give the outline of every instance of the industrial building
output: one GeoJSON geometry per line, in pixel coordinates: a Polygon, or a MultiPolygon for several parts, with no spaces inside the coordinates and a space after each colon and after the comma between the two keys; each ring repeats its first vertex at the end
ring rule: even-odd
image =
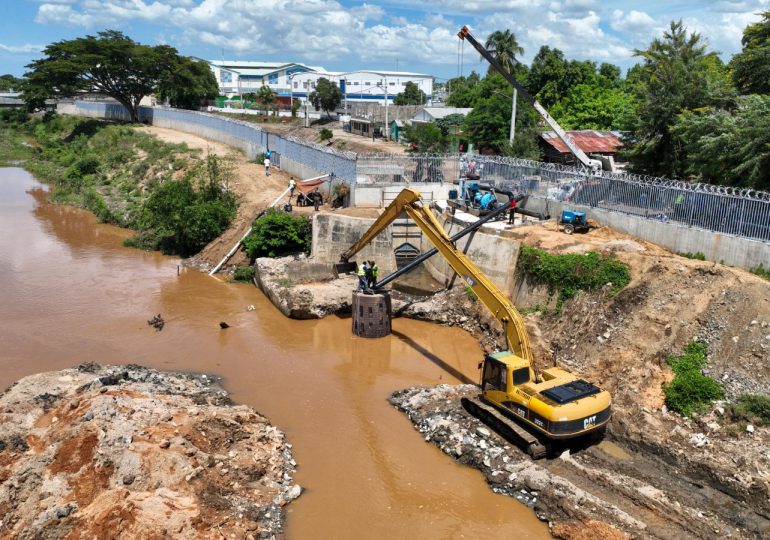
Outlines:
{"type": "Polygon", "coordinates": [[[268,86],[280,96],[289,97],[291,92],[290,84],[291,78],[303,72],[326,73],[325,68],[318,66],[308,66],[304,64],[293,62],[279,62],[229,61],[204,60],[209,64],[213,72],[220,90],[220,95],[229,97],[257,91],[263,86],[268,86]]]}
{"type": "Polygon", "coordinates": [[[387,102],[391,103],[397,94],[402,93],[408,82],[413,82],[418,88],[424,92],[429,102],[432,98],[433,88],[433,75],[408,72],[361,70],[345,72],[306,71],[294,74],[291,79],[292,83],[291,90],[293,97],[306,98],[308,94],[312,92],[320,78],[326,78],[340,86],[346,103],[359,102],[379,103],[383,105],[387,102]]]}

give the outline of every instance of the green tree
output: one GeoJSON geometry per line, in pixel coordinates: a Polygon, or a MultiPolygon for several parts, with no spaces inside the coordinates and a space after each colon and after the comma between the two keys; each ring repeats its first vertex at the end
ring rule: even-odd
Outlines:
{"type": "Polygon", "coordinates": [[[453,132],[455,128],[462,127],[465,117],[463,114],[455,113],[446,116],[435,121],[435,125],[439,128],[444,136],[446,136],[453,132]]]}
{"type": "Polygon", "coordinates": [[[167,100],[172,107],[187,109],[196,109],[200,107],[202,99],[212,99],[216,97],[219,91],[217,82],[208,63],[187,57],[178,57],[176,63],[171,72],[160,80],[158,86],[160,100],[167,100]]]}
{"type": "Polygon", "coordinates": [[[746,93],[755,93],[766,94],[770,93],[770,10],[762,14],[763,19],[759,22],[748,26],[744,29],[742,41],[742,52],[735,55],[731,61],[733,80],[738,89],[746,93]]]}
{"type": "Polygon", "coordinates": [[[409,152],[418,153],[441,153],[446,152],[448,145],[448,141],[447,137],[437,125],[430,123],[425,124],[420,123],[411,126],[407,125],[404,128],[404,139],[409,142],[409,152]]]}
{"type": "Polygon", "coordinates": [[[308,98],[315,108],[323,110],[330,116],[330,112],[336,109],[341,104],[343,96],[342,92],[339,87],[328,79],[324,78],[319,78],[316,85],[316,89],[310,93],[308,98]]]}
{"type": "Polygon", "coordinates": [[[524,49],[519,44],[514,33],[507,29],[503,31],[499,30],[491,33],[488,37],[485,43],[485,47],[498,62],[502,65],[504,69],[510,73],[514,73],[515,66],[518,62],[516,56],[524,53],[524,49]]]}
{"type": "Polygon", "coordinates": [[[564,98],[571,89],[580,84],[594,84],[596,77],[596,66],[593,62],[585,61],[567,61],[562,50],[542,46],[534,58],[526,80],[526,87],[538,100],[544,107],[549,108],[564,98]]]}
{"type": "Polygon", "coordinates": [[[467,77],[462,76],[451,79],[447,82],[447,87],[449,95],[446,101],[447,105],[453,107],[466,108],[473,107],[476,99],[476,88],[481,79],[478,73],[472,71],[467,77]]]}
{"type": "Polygon", "coordinates": [[[630,94],[623,88],[606,84],[580,84],[570,89],[564,98],[554,105],[549,112],[560,124],[565,129],[626,130],[630,127],[633,111],[630,94]]]}
{"type": "Polygon", "coordinates": [[[672,134],[671,129],[680,113],[715,104],[728,104],[731,98],[726,70],[715,52],[707,52],[707,46],[698,33],[689,33],[681,21],[672,21],[662,38],[655,38],[646,50],[638,50],[634,53],[643,59],[634,88],[637,122],[634,132],[627,142],[630,147],[628,155],[634,171],[661,176],[683,177],[686,167],[686,157],[682,141],[672,134]]]}
{"type": "Polygon", "coordinates": [[[56,42],[47,46],[43,52],[45,57],[35,61],[27,66],[31,71],[25,74],[27,81],[22,96],[30,108],[40,108],[46,98],[57,96],[72,96],[82,92],[100,92],[113,98],[126,107],[132,121],[138,121],[138,106],[141,99],[158,91],[161,81],[165,81],[179,64],[177,52],[174,48],[164,45],[152,47],[139,44],[118,31],[109,30],[90,36],[56,42]]]}
{"type": "Polygon", "coordinates": [[[426,95],[414,82],[408,81],[402,92],[396,95],[393,101],[394,105],[423,105],[427,99],[426,95]]]}
{"type": "Polygon", "coordinates": [[[254,94],[254,98],[257,104],[258,104],[266,110],[273,108],[277,100],[277,95],[269,86],[263,85],[259,90],[259,91],[254,94]]]}
{"type": "Polygon", "coordinates": [[[688,157],[685,173],[701,181],[770,190],[770,95],[749,95],[738,98],[736,108],[732,112],[717,108],[682,112],[672,130],[673,135],[681,140],[688,157]]]}
{"type": "Polygon", "coordinates": [[[23,79],[18,78],[10,74],[5,74],[0,76],[0,91],[19,90],[22,88],[23,83],[23,79]]]}

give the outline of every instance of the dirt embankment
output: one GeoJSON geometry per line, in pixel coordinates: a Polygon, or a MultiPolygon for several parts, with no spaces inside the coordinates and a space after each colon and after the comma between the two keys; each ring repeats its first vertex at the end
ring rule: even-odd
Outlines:
{"type": "Polygon", "coordinates": [[[302,492],[291,480],[295,465],[283,434],[252,408],[234,405],[210,376],[159,372],[138,366],[104,366],[85,364],[77,368],[29,376],[12,385],[0,399],[0,537],[25,539],[92,538],[222,538],[225,532],[238,538],[270,538],[282,534],[283,507],[302,492]]]}

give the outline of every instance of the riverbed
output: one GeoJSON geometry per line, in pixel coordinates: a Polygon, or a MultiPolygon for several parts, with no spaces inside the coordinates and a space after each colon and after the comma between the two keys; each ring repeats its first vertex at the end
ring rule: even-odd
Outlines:
{"type": "Polygon", "coordinates": [[[98,223],[91,214],[72,207],[46,204],[46,189],[21,168],[0,169],[0,350],[0,387],[31,373],[66,368],[88,360],[104,364],[135,363],[162,369],[200,371],[220,376],[235,401],[254,406],[285,432],[299,466],[295,479],[306,491],[288,508],[287,538],[510,538],[548,538],[548,530],[527,507],[510,498],[492,493],[479,472],[454,463],[422,438],[386,400],[392,391],[409,386],[459,382],[453,372],[475,381],[480,353],[477,342],[464,331],[398,318],[391,337],[371,341],[351,336],[349,319],[330,317],[315,321],[286,320],[253,285],[225,283],[200,272],[182,267],[179,259],[122,247],[122,242],[131,232],[98,223]],[[159,313],[167,323],[160,333],[146,322],[159,313]],[[227,322],[230,327],[222,331],[219,322],[227,322]]]}

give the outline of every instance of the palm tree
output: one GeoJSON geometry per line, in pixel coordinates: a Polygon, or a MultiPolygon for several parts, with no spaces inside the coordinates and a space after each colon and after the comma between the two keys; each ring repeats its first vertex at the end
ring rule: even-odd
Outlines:
{"type": "MultiPolygon", "coordinates": [[[[485,47],[492,55],[503,67],[508,73],[513,74],[516,63],[517,63],[516,56],[524,53],[524,49],[519,44],[514,33],[507,29],[503,31],[498,30],[490,34],[485,43],[485,47]]],[[[515,87],[513,88],[512,111],[511,124],[509,141],[512,145],[515,135],[515,128],[517,101],[517,92],[515,87]]]]}
{"type": "Polygon", "coordinates": [[[515,35],[509,30],[502,31],[498,30],[490,34],[485,43],[485,47],[502,65],[511,74],[517,62],[516,56],[524,53],[524,49],[519,44],[515,35]]]}

